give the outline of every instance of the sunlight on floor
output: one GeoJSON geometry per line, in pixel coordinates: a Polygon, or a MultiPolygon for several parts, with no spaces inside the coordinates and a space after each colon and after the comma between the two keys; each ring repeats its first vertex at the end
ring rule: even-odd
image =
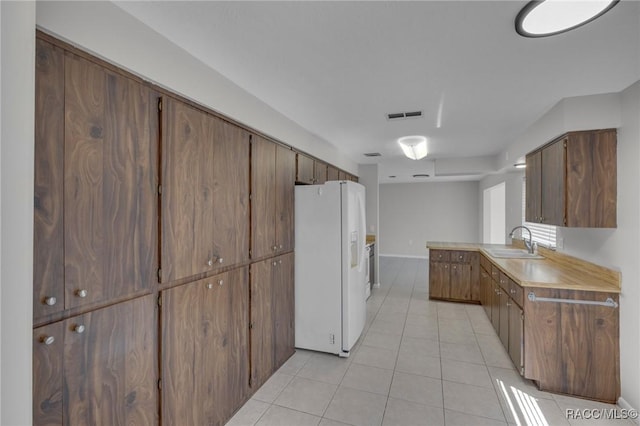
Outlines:
{"type": "Polygon", "coordinates": [[[518,426],[522,425],[520,418],[522,417],[526,425],[531,426],[550,426],[546,419],[539,406],[536,399],[532,397],[528,394],[513,386],[510,386],[511,395],[507,390],[503,381],[496,379],[500,389],[504,396],[513,417],[518,426]],[[516,401],[519,410],[517,410],[513,403],[512,398],[516,401]]]}

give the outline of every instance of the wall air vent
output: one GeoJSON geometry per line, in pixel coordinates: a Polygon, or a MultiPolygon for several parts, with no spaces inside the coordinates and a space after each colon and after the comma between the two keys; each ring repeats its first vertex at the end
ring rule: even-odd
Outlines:
{"type": "Polygon", "coordinates": [[[409,112],[391,113],[387,114],[387,119],[390,120],[394,120],[410,118],[418,118],[422,117],[422,111],[413,111],[409,112]]]}
{"type": "Polygon", "coordinates": [[[364,156],[369,157],[380,157],[381,155],[381,153],[376,152],[373,152],[369,153],[364,153],[364,156]]]}
{"type": "Polygon", "coordinates": [[[431,175],[427,174],[413,174],[415,175],[411,175],[415,178],[427,178],[431,175]]]}

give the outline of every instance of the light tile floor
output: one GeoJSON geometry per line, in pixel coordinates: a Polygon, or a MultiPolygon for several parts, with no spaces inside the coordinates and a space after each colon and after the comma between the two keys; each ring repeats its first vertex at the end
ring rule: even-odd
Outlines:
{"type": "Polygon", "coordinates": [[[287,426],[310,425],[390,425],[403,426],[426,425],[556,425],[635,425],[630,420],[567,420],[567,409],[614,409],[619,407],[539,391],[517,373],[481,306],[428,301],[428,267],[427,260],[382,257],[380,261],[381,287],[374,290],[367,303],[367,324],[349,359],[299,349],[254,395],[230,421],[227,425],[283,425],[287,426]]]}

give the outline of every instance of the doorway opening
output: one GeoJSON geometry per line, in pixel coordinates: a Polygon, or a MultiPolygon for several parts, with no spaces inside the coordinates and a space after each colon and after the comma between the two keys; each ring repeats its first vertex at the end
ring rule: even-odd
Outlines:
{"type": "Polygon", "coordinates": [[[506,240],[506,186],[504,182],[483,190],[483,243],[488,244],[505,244],[506,240]]]}

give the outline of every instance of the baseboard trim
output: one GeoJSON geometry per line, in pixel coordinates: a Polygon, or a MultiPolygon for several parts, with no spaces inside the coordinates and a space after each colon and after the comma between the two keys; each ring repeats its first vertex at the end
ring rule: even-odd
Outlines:
{"type": "MultiPolygon", "coordinates": [[[[637,411],[637,409],[631,406],[624,398],[620,397],[619,396],[618,402],[618,406],[625,410],[638,412],[637,411]]],[[[629,419],[632,421],[637,424],[640,424],[638,417],[634,418],[636,419],[629,419]]]]}
{"type": "Polygon", "coordinates": [[[390,254],[379,254],[379,257],[386,257],[403,258],[422,259],[428,259],[428,256],[418,256],[410,255],[390,254]]]}

